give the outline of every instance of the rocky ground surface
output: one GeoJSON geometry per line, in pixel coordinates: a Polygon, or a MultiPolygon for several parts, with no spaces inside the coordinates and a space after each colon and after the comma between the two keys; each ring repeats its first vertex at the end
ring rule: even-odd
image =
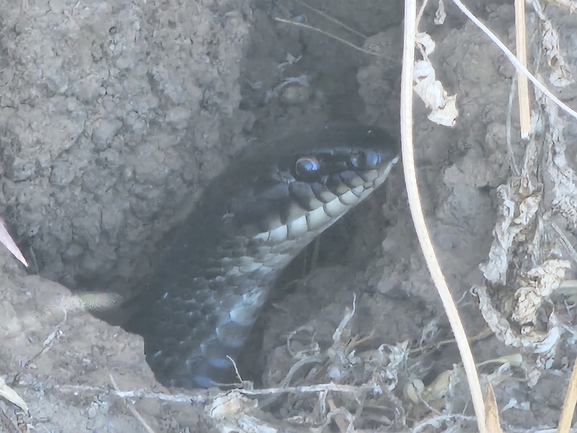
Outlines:
{"type": "MultiPolygon", "coordinates": [[[[402,2],[348,1],[164,1],[2,0],[0,10],[0,210],[30,264],[28,271],[0,249],[0,365],[0,431],[94,432],[277,431],[346,431],[351,422],[358,431],[417,431],[429,419],[429,431],[474,430],[471,408],[452,335],[418,247],[406,201],[400,164],[382,189],[321,238],[319,260],[311,267],[310,252],[297,259],[260,319],[252,341],[238,368],[242,377],[269,391],[219,394],[214,390],[184,394],[157,385],[144,359],[142,339],[87,313],[92,307],[131,295],[132,283],[153,268],[157,243],[191,211],[204,186],[228,165],[233,155],[256,139],[265,141],[328,120],[358,121],[378,125],[398,134],[402,2]],[[328,32],[373,55],[317,32],[274,19],[292,20],[328,32]],[[316,8],[348,25],[347,29],[310,8],[316,8]],[[281,385],[313,387],[279,392],[281,385]]],[[[451,129],[427,121],[428,110],[417,100],[415,116],[416,161],[429,229],[470,336],[480,335],[472,347],[478,363],[509,355],[518,356],[480,368],[493,381],[504,424],[511,431],[556,425],[571,360],[575,358],[571,287],[542,305],[532,324],[539,333],[554,329],[553,316],[564,328],[542,355],[512,347],[489,333],[471,286],[485,283],[479,265],[487,262],[496,223],[502,219],[501,185],[524,185],[539,198],[537,216],[524,228],[509,254],[511,276],[553,259],[571,259],[571,246],[576,244],[572,205],[561,200],[556,166],[570,180],[576,152],[569,146],[564,156],[551,131],[561,131],[569,145],[577,136],[576,120],[554,121],[542,99],[532,105],[538,133],[532,143],[521,142],[513,82],[515,72],[500,51],[452,5],[446,5],[447,18],[442,26],[433,24],[436,5],[430,5],[419,24],[438,44],[430,59],[449,94],[457,94],[458,119],[451,129]],[[535,188],[528,187],[521,169],[528,171],[535,188]],[[519,170],[512,182],[511,160],[519,170]]],[[[561,53],[547,64],[544,21],[529,10],[530,70],[539,69],[545,83],[574,108],[577,85],[554,86],[550,78],[564,56],[563,68],[575,71],[577,46],[574,18],[552,6],[545,13],[560,34],[561,53]]],[[[501,2],[475,1],[470,7],[512,48],[515,41],[513,8],[501,2]]],[[[491,299],[509,320],[516,298],[511,278],[501,285],[488,284],[491,299]]],[[[525,210],[508,202],[517,217],[525,210]]],[[[573,198],[573,190],[565,184],[564,196],[573,198]]]]}

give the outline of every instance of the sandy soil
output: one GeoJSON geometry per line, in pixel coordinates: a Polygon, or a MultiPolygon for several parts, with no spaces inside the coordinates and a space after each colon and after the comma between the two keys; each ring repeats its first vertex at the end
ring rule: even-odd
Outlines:
{"type": "MultiPolygon", "coordinates": [[[[423,420],[434,419],[426,431],[475,431],[466,385],[455,364],[461,362],[455,345],[438,343],[453,338],[416,241],[407,205],[400,165],[374,197],[321,237],[318,261],[311,265],[311,249],[296,261],[263,314],[238,370],[258,388],[331,383],[355,387],[333,392],[290,392],[253,396],[250,392],[221,394],[213,390],[185,394],[157,385],[144,359],[141,339],[89,314],[90,307],[133,294],[133,283],[153,268],[156,244],[191,210],[203,187],[245,146],[327,120],[357,120],[397,131],[402,2],[358,1],[306,2],[347,24],[354,32],[332,23],[300,2],[238,1],[142,1],[0,0],[0,78],[3,90],[0,99],[0,209],[31,265],[27,271],[0,248],[0,376],[6,383],[0,394],[11,388],[28,404],[29,413],[0,398],[0,431],[79,432],[142,432],[146,423],[154,432],[239,431],[344,431],[352,420],[357,431],[417,431],[423,420]],[[297,20],[331,33],[378,54],[373,57],[316,32],[275,21],[274,17],[297,20]],[[109,293],[108,297],[77,296],[87,290],[109,293]],[[416,399],[412,391],[422,384],[427,392],[416,399]],[[452,371],[451,386],[438,385],[452,371]]],[[[458,95],[459,119],[452,130],[428,122],[426,108],[416,103],[415,136],[419,179],[431,233],[470,336],[487,329],[471,287],[484,281],[478,265],[487,259],[500,203],[495,189],[510,177],[506,121],[514,71],[497,48],[452,6],[448,5],[445,25],[434,26],[434,7],[425,13],[421,26],[438,44],[431,61],[449,93],[458,95]]],[[[556,425],[571,360],[575,358],[573,331],[564,334],[548,358],[507,346],[490,333],[472,345],[478,362],[520,353],[526,363],[502,371],[493,365],[480,370],[493,378],[504,425],[511,431],[556,425]]],[[[511,48],[515,44],[513,7],[477,0],[473,9],[511,48]]],[[[563,12],[551,7],[547,13],[561,33],[561,47],[570,71],[577,63],[575,22],[563,12]]],[[[557,215],[552,202],[552,182],[539,172],[546,193],[541,208],[575,246],[574,226],[557,215]]],[[[540,326],[552,309],[561,312],[566,329],[572,329],[571,297],[552,301],[540,310],[540,326]]],[[[527,145],[519,140],[518,109],[512,104],[512,153],[520,165],[527,145]]],[[[515,294],[513,287],[491,294],[505,315],[515,294]]],[[[557,92],[573,107],[577,86],[573,83],[557,92]]],[[[533,41],[530,56],[532,71],[536,68],[540,45],[533,41]]],[[[568,143],[577,135],[575,124],[568,121],[564,132],[568,143]]],[[[567,251],[543,246],[544,255],[569,257],[567,251]]],[[[533,13],[528,20],[530,35],[540,30],[533,13]]],[[[525,251],[520,248],[514,258],[522,269],[525,251]]],[[[575,150],[567,149],[567,160],[574,162],[575,150]]]]}

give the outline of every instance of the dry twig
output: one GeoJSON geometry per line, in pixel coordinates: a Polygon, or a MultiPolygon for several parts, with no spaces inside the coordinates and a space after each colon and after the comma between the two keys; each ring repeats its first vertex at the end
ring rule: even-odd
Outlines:
{"type": "Polygon", "coordinates": [[[512,108],[515,88],[517,81],[517,76],[514,76],[511,85],[511,90],[510,90],[507,108],[506,127],[506,139],[507,151],[510,162],[509,163],[511,171],[517,176],[520,176],[520,171],[515,160],[515,157],[512,145],[511,134],[511,128],[512,108]]]}
{"type": "Polygon", "coordinates": [[[299,27],[307,29],[324,35],[328,37],[336,40],[348,46],[366,54],[378,57],[388,57],[381,54],[367,50],[361,47],[357,46],[346,40],[330,33],[326,32],[322,30],[309,25],[302,23],[277,17],[275,17],[275,21],[281,22],[293,25],[299,27]]]}
{"type": "MultiPolygon", "coordinates": [[[[134,407],[130,402],[125,402],[127,403],[126,405],[129,410],[132,414],[142,425],[147,433],[155,433],[153,429],[151,428],[140,414],[134,407]]],[[[117,384],[112,375],[108,375],[114,389],[118,392],[120,392],[120,390],[117,384]]]]}
{"type": "Polygon", "coordinates": [[[569,383],[568,388],[560,417],[558,426],[557,433],[568,433],[570,428],[576,404],[577,404],[577,361],[573,367],[573,368],[573,369],[569,383]]]}
{"type": "Polygon", "coordinates": [[[346,24],[322,11],[315,8],[300,0],[294,0],[298,3],[302,5],[312,11],[318,14],[327,20],[339,26],[356,35],[365,39],[367,38],[367,36],[348,26],[346,24]]]}
{"type": "Polygon", "coordinates": [[[487,384],[487,391],[486,398],[487,402],[486,411],[487,419],[486,417],[487,426],[487,430],[492,433],[503,433],[500,423],[499,418],[499,411],[494,392],[493,387],[489,381],[487,384]]]}
{"type": "Polygon", "coordinates": [[[422,210],[421,201],[416,180],[416,171],[414,163],[413,138],[413,97],[414,53],[416,30],[416,0],[406,0],[405,5],[403,61],[401,92],[401,130],[403,163],[406,185],[411,213],[419,241],[421,247],[431,275],[442,301],[453,331],[455,335],[471,392],[480,433],[486,432],[485,415],[485,407],[476,367],[466,335],[455,305],[438,262],[426,225],[422,210]]]}
{"type": "MultiPolygon", "coordinates": [[[[117,390],[111,391],[107,389],[89,386],[71,385],[63,385],[58,389],[63,392],[82,392],[105,393],[109,392],[121,398],[144,398],[170,402],[203,404],[216,397],[215,393],[209,390],[199,390],[186,394],[166,394],[141,390],[123,391],[117,390]]],[[[375,386],[367,384],[359,386],[343,385],[332,383],[302,386],[284,387],[257,389],[235,389],[235,391],[248,396],[257,396],[287,394],[302,394],[315,393],[327,391],[358,395],[367,392],[371,392],[375,391],[375,386]]],[[[229,391],[221,391],[218,395],[227,393],[229,391]]]]}
{"type": "MultiPolygon", "coordinates": [[[[518,96],[521,136],[524,139],[528,139],[530,131],[530,106],[528,84],[527,76],[518,73],[518,96]]],[[[525,4],[525,0],[515,0],[515,16],[516,38],[516,47],[517,57],[520,63],[526,68],[527,64],[526,39],[525,4]]]]}

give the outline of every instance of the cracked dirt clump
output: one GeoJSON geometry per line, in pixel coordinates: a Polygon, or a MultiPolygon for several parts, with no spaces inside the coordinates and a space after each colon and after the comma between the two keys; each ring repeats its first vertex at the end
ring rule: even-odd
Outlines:
{"type": "Polygon", "coordinates": [[[98,288],[148,271],[147,259],[155,242],[192,207],[195,191],[226,164],[226,159],[215,155],[231,155],[243,142],[231,139],[243,129],[250,116],[238,110],[240,99],[239,73],[248,40],[248,25],[238,2],[198,2],[182,5],[169,1],[153,5],[98,1],[94,2],[34,2],[22,12],[18,2],[6,2],[2,14],[2,99],[0,103],[1,147],[1,178],[0,198],[9,221],[25,244],[24,252],[35,270],[70,287],[98,288]]]}

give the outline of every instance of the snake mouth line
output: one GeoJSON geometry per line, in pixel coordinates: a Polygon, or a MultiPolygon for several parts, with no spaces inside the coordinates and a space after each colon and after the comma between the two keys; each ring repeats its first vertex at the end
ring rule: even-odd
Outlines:
{"type": "Polygon", "coordinates": [[[303,215],[289,222],[271,230],[260,233],[252,238],[255,241],[260,240],[268,244],[278,244],[285,241],[300,239],[308,233],[312,233],[321,232],[340,219],[347,211],[355,206],[369,196],[371,192],[385,181],[393,166],[397,163],[399,158],[395,157],[387,163],[381,171],[377,170],[362,174],[363,181],[368,178],[372,180],[366,180],[367,184],[360,185],[352,188],[340,195],[336,195],[333,199],[327,202],[323,203],[315,209],[307,212],[303,215]]]}

